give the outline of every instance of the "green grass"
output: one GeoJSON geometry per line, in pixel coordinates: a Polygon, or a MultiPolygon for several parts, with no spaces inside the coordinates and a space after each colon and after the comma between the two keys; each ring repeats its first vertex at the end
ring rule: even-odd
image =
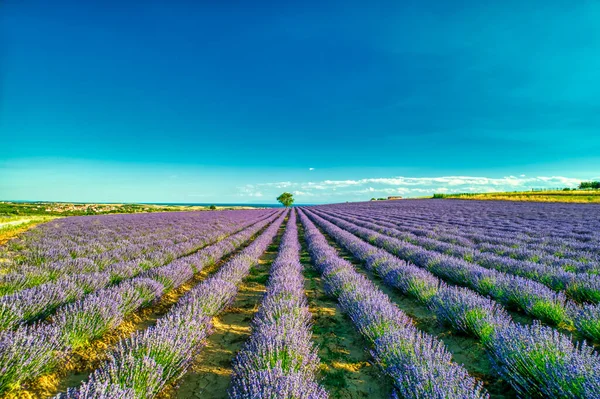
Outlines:
{"type": "Polygon", "coordinates": [[[3,215],[5,216],[0,216],[0,246],[10,239],[27,230],[41,223],[44,223],[57,218],[57,216],[41,215],[10,216],[9,216],[3,215]]]}
{"type": "Polygon", "coordinates": [[[581,203],[600,203],[600,190],[573,190],[569,191],[557,190],[555,191],[532,191],[510,192],[480,193],[435,194],[434,193],[433,198],[444,199],[450,198],[457,199],[488,200],[530,201],[545,202],[558,202],[581,203]]]}

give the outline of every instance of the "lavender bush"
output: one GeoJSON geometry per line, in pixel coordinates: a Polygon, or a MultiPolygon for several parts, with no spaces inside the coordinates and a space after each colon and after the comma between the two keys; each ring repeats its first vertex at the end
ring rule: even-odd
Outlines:
{"type": "Polygon", "coordinates": [[[464,259],[478,264],[484,267],[534,280],[558,291],[563,291],[576,300],[596,303],[600,302],[600,276],[566,271],[563,267],[551,265],[543,265],[527,260],[508,258],[488,253],[483,253],[474,248],[441,241],[430,237],[417,235],[388,226],[387,222],[375,221],[368,217],[347,216],[336,212],[327,214],[352,223],[413,244],[434,251],[464,259]]]}
{"type": "MultiPolygon", "coordinates": [[[[83,274],[79,268],[76,274],[61,275],[56,281],[50,281],[0,298],[0,330],[14,328],[20,323],[42,319],[49,315],[59,306],[81,298],[94,291],[141,274],[147,269],[146,276],[158,279],[163,278],[162,282],[166,289],[170,289],[174,285],[180,285],[181,279],[190,279],[189,273],[183,275],[185,266],[175,270],[174,258],[192,254],[206,245],[223,239],[233,231],[240,228],[231,222],[242,222],[243,228],[253,223],[261,223],[273,216],[268,214],[266,220],[261,212],[257,222],[256,215],[248,221],[241,221],[235,216],[225,229],[219,228],[212,229],[210,225],[205,227],[199,237],[189,240],[178,250],[171,248],[158,249],[150,253],[144,253],[144,257],[135,261],[129,260],[124,262],[107,265],[102,272],[88,270],[83,274]],[[164,264],[170,264],[172,268],[167,269],[161,268],[164,264]],[[162,274],[171,272],[170,276],[162,274]]],[[[179,264],[184,264],[188,259],[180,259],[179,264]]],[[[173,246],[173,242],[164,244],[173,246]]]]}
{"type": "MultiPolygon", "coordinates": [[[[391,237],[385,236],[379,233],[333,217],[317,213],[324,219],[378,246],[395,255],[429,271],[438,277],[456,284],[466,286],[483,295],[492,297],[499,302],[516,308],[539,319],[556,325],[563,324],[568,326],[573,325],[582,333],[589,336],[593,333],[593,329],[580,328],[583,325],[594,324],[597,320],[589,317],[595,317],[596,313],[592,312],[579,312],[582,306],[568,300],[562,293],[557,293],[542,284],[530,280],[489,269],[449,256],[440,254],[391,237]]],[[[600,341],[600,336],[591,336],[595,340],[600,341]]]]}
{"type": "Polygon", "coordinates": [[[373,345],[373,354],[386,374],[393,379],[396,392],[403,398],[489,398],[481,383],[469,375],[463,367],[451,361],[451,356],[442,343],[435,338],[421,332],[413,326],[411,320],[367,279],[355,271],[350,263],[340,258],[315,226],[304,214],[300,213],[305,232],[311,258],[322,274],[328,292],[337,298],[341,307],[350,317],[358,329],[373,345]]]}
{"type": "Polygon", "coordinates": [[[575,346],[568,337],[549,327],[536,323],[530,326],[522,326],[514,324],[498,330],[493,340],[488,344],[497,368],[501,374],[507,378],[518,392],[525,397],[576,398],[600,398],[600,357],[593,349],[585,344],[575,346]]]}
{"type": "MultiPolygon", "coordinates": [[[[435,313],[439,320],[459,331],[474,335],[484,344],[498,371],[515,389],[525,397],[536,397],[542,395],[552,398],[576,397],[581,398],[596,398],[599,394],[596,377],[592,372],[600,367],[599,359],[585,343],[579,347],[572,345],[569,337],[549,328],[535,327],[523,332],[525,327],[515,324],[505,310],[492,300],[481,296],[466,288],[448,286],[434,276],[365,242],[361,239],[312,213],[308,213],[332,238],[363,262],[371,270],[383,277],[385,283],[426,303],[435,313]],[[505,338],[515,331],[519,332],[520,339],[528,341],[530,346],[519,352],[520,360],[511,351],[519,349],[508,348],[505,338]],[[532,366],[543,364],[553,368],[547,375],[540,371],[532,373],[532,366]],[[589,382],[581,386],[577,382],[581,382],[587,373],[591,373],[589,382]],[[560,389],[555,386],[558,378],[562,378],[560,389]],[[551,350],[554,346],[561,347],[561,353],[551,350]],[[419,285],[415,283],[421,277],[426,283],[419,285]],[[420,287],[424,287],[425,296],[420,287]]],[[[584,311],[595,312],[597,305],[588,305],[584,311]]],[[[390,339],[389,345],[394,345],[394,339],[390,339]]]]}
{"type": "Polygon", "coordinates": [[[312,337],[310,321],[311,317],[304,294],[304,283],[300,261],[300,248],[296,223],[296,213],[292,210],[281,242],[278,255],[272,266],[271,273],[267,286],[267,291],[261,306],[252,323],[252,334],[234,361],[232,383],[229,397],[237,399],[252,399],[282,397],[291,397],[301,399],[310,399],[327,398],[327,393],[316,383],[316,374],[319,362],[315,346],[311,341],[312,337]]]}
{"type": "Polygon", "coordinates": [[[282,213],[260,236],[224,265],[212,276],[191,290],[154,326],[136,333],[131,337],[120,342],[112,353],[109,361],[92,374],[88,382],[79,388],[71,389],[66,393],[58,395],[57,398],[81,398],[83,390],[88,386],[103,386],[113,390],[115,386],[132,393],[131,399],[147,399],[155,397],[166,385],[178,379],[184,374],[193,358],[202,347],[203,343],[211,328],[211,319],[225,308],[233,299],[237,292],[237,287],[272,241],[286,214],[282,213]]]}
{"type": "MultiPolygon", "coordinates": [[[[277,217],[277,215],[261,221],[245,229],[200,251],[149,272],[147,277],[140,277],[125,281],[118,285],[95,292],[76,302],[62,307],[52,318],[52,327],[60,339],[47,341],[53,351],[69,354],[74,350],[85,346],[119,324],[126,315],[150,303],[161,296],[164,292],[178,287],[211,262],[233,251],[277,217]],[[209,253],[210,257],[203,254],[209,253]]],[[[0,392],[23,381],[36,377],[56,366],[55,360],[44,352],[30,352],[22,345],[28,345],[27,340],[16,340],[10,350],[18,352],[29,353],[32,361],[41,366],[30,371],[25,363],[22,367],[17,363],[10,366],[14,372],[8,377],[12,382],[4,387],[0,386],[0,392]]],[[[0,371],[10,362],[8,355],[4,356],[0,346],[0,371]]],[[[21,333],[19,331],[3,331],[7,341],[21,333]]],[[[38,328],[42,331],[47,327],[40,323],[30,331],[29,336],[38,328]]]]}

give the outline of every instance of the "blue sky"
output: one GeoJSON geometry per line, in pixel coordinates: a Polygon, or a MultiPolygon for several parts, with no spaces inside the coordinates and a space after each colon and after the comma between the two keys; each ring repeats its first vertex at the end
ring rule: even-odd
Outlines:
{"type": "Polygon", "coordinates": [[[194,202],[271,202],[284,188],[296,193],[299,202],[335,202],[396,194],[414,196],[443,191],[482,191],[575,185],[578,180],[600,177],[600,3],[589,1],[470,1],[278,2],[106,1],[102,2],[6,0],[0,6],[0,199],[101,201],[194,202]]]}

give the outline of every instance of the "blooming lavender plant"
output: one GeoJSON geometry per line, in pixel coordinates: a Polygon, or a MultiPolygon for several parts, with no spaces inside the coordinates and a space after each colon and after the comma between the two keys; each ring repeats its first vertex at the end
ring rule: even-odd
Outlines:
{"type": "Polygon", "coordinates": [[[373,354],[386,374],[393,379],[396,392],[406,398],[485,398],[490,397],[483,388],[482,383],[471,377],[463,367],[451,361],[451,356],[440,341],[416,329],[409,318],[405,315],[382,293],[367,279],[355,271],[350,263],[340,258],[315,226],[304,214],[300,213],[311,257],[323,276],[327,291],[338,298],[340,306],[350,317],[358,329],[373,345],[373,354]]]}
{"type": "Polygon", "coordinates": [[[296,373],[284,370],[276,366],[265,370],[259,370],[250,374],[238,384],[232,386],[230,392],[230,397],[235,398],[241,397],[262,398],[284,398],[307,399],[320,399],[328,395],[319,384],[311,380],[306,380],[305,373],[301,372],[296,373]]]}
{"type": "MultiPolygon", "coordinates": [[[[152,268],[146,272],[146,276],[160,280],[167,290],[188,280],[194,273],[193,267],[187,265],[186,256],[170,263],[177,253],[167,249],[163,250],[158,249],[153,252],[154,260],[141,266],[145,262],[140,260],[134,261],[130,260],[112,265],[107,267],[105,272],[89,272],[93,267],[90,260],[84,261],[77,259],[78,262],[71,266],[77,269],[89,266],[85,273],[69,275],[64,275],[55,281],[50,281],[0,298],[0,330],[13,328],[22,322],[28,322],[45,318],[61,305],[77,300],[94,291],[140,274],[147,268],[152,268]],[[168,268],[160,268],[165,264],[169,264],[168,268]]],[[[192,247],[186,247],[185,250],[194,252],[204,245],[223,238],[223,230],[210,230],[202,234],[202,239],[195,242],[192,247]]],[[[259,218],[259,225],[273,216],[269,216],[265,219],[259,218]]],[[[251,224],[257,220],[252,219],[245,224],[251,224]]],[[[230,230],[234,229],[232,225],[227,225],[230,230]]],[[[132,257],[141,255],[136,252],[132,257]]],[[[146,255],[146,262],[150,259],[146,255]]]]}
{"type": "MultiPolygon", "coordinates": [[[[413,266],[371,245],[312,213],[308,213],[317,223],[341,245],[349,250],[369,268],[384,277],[384,283],[397,288],[403,292],[424,301],[436,314],[439,320],[450,325],[453,329],[475,335],[484,345],[496,365],[512,364],[514,356],[510,351],[501,351],[497,349],[502,343],[502,333],[523,327],[514,323],[504,309],[492,300],[483,297],[466,288],[449,286],[439,281],[432,275],[426,276],[426,281],[430,281],[429,285],[437,288],[433,294],[425,297],[412,289],[412,285],[401,282],[402,277],[412,282],[419,274],[413,266]]],[[[595,397],[600,393],[592,382],[586,385],[585,395],[581,393],[573,382],[580,380],[583,374],[579,365],[587,364],[587,370],[600,368],[597,357],[589,356],[589,350],[582,350],[578,347],[564,344],[560,372],[563,379],[570,382],[562,385],[562,391],[555,391],[545,385],[553,382],[538,375],[534,385],[525,386],[519,381],[527,381],[531,378],[528,367],[497,367],[498,371],[519,391],[526,397],[539,395],[542,391],[550,398],[576,397],[595,397]]],[[[549,334],[547,330],[532,329],[528,339],[537,347],[552,348],[557,341],[565,343],[570,342],[570,337],[557,332],[549,334]]],[[[579,315],[576,320],[598,320],[596,305],[588,305],[585,309],[586,316],[579,315]]],[[[535,358],[535,354],[524,355],[530,361],[535,358]]],[[[592,331],[595,324],[589,323],[592,331]]],[[[394,345],[394,339],[387,344],[394,345]]],[[[572,311],[581,311],[580,307],[572,311]]]]}
{"type": "Polygon", "coordinates": [[[21,327],[15,331],[6,331],[0,332],[0,393],[16,387],[23,381],[35,377],[48,370],[63,358],[65,349],[61,343],[59,330],[55,326],[39,325],[21,327]]]}
{"type": "Polygon", "coordinates": [[[586,336],[600,343],[600,304],[593,305],[589,304],[579,308],[578,306],[571,309],[576,328],[586,336]]]}
{"type": "Polygon", "coordinates": [[[568,312],[572,308],[577,309],[581,306],[567,300],[563,294],[557,293],[541,284],[533,281],[492,270],[449,256],[430,251],[394,238],[385,236],[371,230],[319,213],[322,218],[356,235],[365,239],[399,257],[409,261],[418,266],[423,267],[437,276],[451,282],[468,287],[484,295],[489,295],[501,303],[518,308],[535,317],[554,324],[574,324],[573,315],[578,313],[568,312]]]}
{"type": "Polygon", "coordinates": [[[485,343],[495,338],[494,335],[499,328],[507,326],[511,324],[512,320],[506,310],[493,300],[481,296],[466,288],[447,286],[443,286],[430,302],[430,307],[435,313],[438,319],[452,326],[455,330],[465,332],[474,335],[485,343]]]}
{"type": "Polygon", "coordinates": [[[497,369],[501,375],[505,377],[518,392],[525,397],[576,398],[600,398],[600,357],[593,349],[585,344],[574,345],[568,337],[547,326],[542,326],[539,322],[529,326],[522,326],[514,324],[498,329],[494,340],[489,341],[488,345],[497,369]]]}
{"type": "MultiPolygon", "coordinates": [[[[194,356],[202,348],[204,340],[211,330],[211,318],[229,304],[237,292],[237,287],[272,241],[286,214],[282,212],[278,219],[270,224],[263,233],[237,255],[227,262],[218,272],[188,292],[169,312],[166,316],[158,320],[156,325],[138,333],[119,343],[110,356],[110,360],[91,375],[87,384],[56,397],[65,398],[81,397],[82,391],[87,386],[105,386],[111,389],[116,386],[133,393],[132,399],[149,399],[155,397],[165,386],[181,377],[185,372],[194,356]]],[[[222,244],[222,251],[227,251],[230,246],[222,244]]],[[[252,228],[244,234],[253,233],[252,228]]]]}
{"type": "Polygon", "coordinates": [[[484,267],[527,278],[541,283],[557,291],[563,291],[578,301],[589,301],[593,303],[600,301],[600,276],[583,273],[578,274],[570,271],[566,271],[563,267],[550,265],[542,265],[531,261],[508,258],[489,253],[483,253],[472,247],[466,247],[438,240],[434,238],[420,236],[390,227],[387,222],[374,221],[367,217],[360,217],[341,215],[337,213],[330,213],[326,215],[333,215],[337,218],[380,233],[384,235],[396,238],[430,250],[457,257],[474,262],[484,267]]]}
{"type": "Polygon", "coordinates": [[[571,207],[568,211],[576,210],[579,214],[573,216],[562,231],[559,226],[563,222],[566,208],[554,213],[554,208],[562,208],[560,204],[535,204],[530,210],[539,214],[543,212],[543,228],[538,231],[529,230],[530,224],[509,227],[499,226],[497,214],[505,214],[505,224],[509,225],[523,215],[509,214],[517,208],[505,204],[498,209],[492,204],[486,203],[484,207],[479,207],[473,203],[443,202],[449,207],[437,202],[427,202],[425,206],[417,206],[413,201],[403,201],[402,204],[391,204],[382,209],[381,204],[360,204],[319,207],[325,210],[370,222],[375,221],[380,225],[393,228],[399,228],[409,240],[415,236],[432,238],[436,240],[455,244],[484,252],[491,252],[500,256],[560,267],[567,271],[582,273],[598,274],[600,261],[598,240],[593,240],[591,234],[594,230],[589,222],[581,213],[586,207],[571,207]],[[586,220],[585,224],[576,228],[585,231],[585,235],[573,234],[573,222],[578,223],[582,220],[586,220]],[[484,215],[491,210],[495,213],[493,217],[480,219],[473,223],[474,215],[484,215]],[[460,218],[457,212],[463,206],[469,209],[466,217],[460,218]],[[435,214],[438,210],[444,212],[435,214]]]}
{"type": "MultiPolygon", "coordinates": [[[[105,332],[119,324],[122,318],[145,304],[149,304],[165,291],[165,287],[158,281],[148,278],[136,278],[96,292],[72,304],[61,307],[53,318],[55,323],[52,325],[60,339],[47,341],[54,352],[70,353],[74,349],[84,347],[92,340],[99,337],[105,332]]],[[[11,363],[7,356],[3,357],[0,352],[0,369],[10,366],[13,371],[7,378],[13,382],[6,386],[17,386],[20,381],[36,377],[52,368],[56,363],[50,361],[46,354],[50,349],[43,352],[27,352],[27,349],[16,346],[10,350],[30,353],[32,362],[46,365],[35,369],[28,369],[26,364],[22,367],[17,364],[11,363]]],[[[201,251],[206,250],[221,257],[236,248],[231,243],[238,245],[248,239],[277,216],[261,221],[238,233],[201,251]]],[[[169,281],[169,285],[172,289],[177,287],[191,277],[189,270],[186,275],[178,276],[176,271],[191,268],[184,263],[183,258],[173,263],[157,268],[159,277],[174,276],[169,281]]],[[[5,331],[7,337],[18,335],[18,331],[5,331]]],[[[45,325],[37,325],[41,332],[45,329],[45,325]]],[[[205,265],[195,265],[199,271],[205,265]]],[[[28,335],[36,334],[32,329],[28,335]]],[[[22,340],[16,342],[28,342],[22,340]]]]}
{"type": "Polygon", "coordinates": [[[310,322],[311,317],[304,294],[302,268],[299,258],[300,247],[296,224],[296,213],[292,211],[289,218],[287,227],[280,244],[279,253],[272,266],[271,275],[267,285],[267,291],[260,308],[253,321],[252,334],[234,361],[230,398],[235,399],[247,399],[281,397],[305,398],[315,399],[329,397],[316,381],[316,374],[319,362],[315,346],[311,341],[312,337],[310,322]]]}
{"type": "Polygon", "coordinates": [[[135,391],[130,388],[123,389],[119,385],[111,383],[107,381],[103,383],[84,383],[79,390],[70,390],[72,394],[61,395],[64,397],[71,397],[75,399],[129,399],[135,397],[135,391]]]}
{"type": "Polygon", "coordinates": [[[58,314],[54,321],[61,334],[63,340],[66,346],[77,349],[86,345],[92,340],[99,337],[108,330],[114,328],[122,322],[123,314],[119,309],[120,305],[119,301],[106,295],[94,295],[73,304],[66,306],[63,311],[58,314]]]}

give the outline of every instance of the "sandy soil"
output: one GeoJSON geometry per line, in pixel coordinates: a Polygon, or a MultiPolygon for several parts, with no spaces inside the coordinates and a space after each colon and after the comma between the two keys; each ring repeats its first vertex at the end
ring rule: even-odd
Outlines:
{"type": "Polygon", "coordinates": [[[303,245],[301,260],[305,267],[305,284],[310,310],[313,315],[314,324],[313,329],[313,338],[319,348],[319,356],[321,360],[321,384],[330,394],[331,398],[349,399],[368,398],[377,399],[390,397],[392,390],[392,383],[376,366],[371,363],[372,358],[367,348],[368,344],[356,330],[351,320],[345,316],[337,305],[336,300],[325,293],[320,274],[312,267],[302,234],[301,241],[303,245]]]}

